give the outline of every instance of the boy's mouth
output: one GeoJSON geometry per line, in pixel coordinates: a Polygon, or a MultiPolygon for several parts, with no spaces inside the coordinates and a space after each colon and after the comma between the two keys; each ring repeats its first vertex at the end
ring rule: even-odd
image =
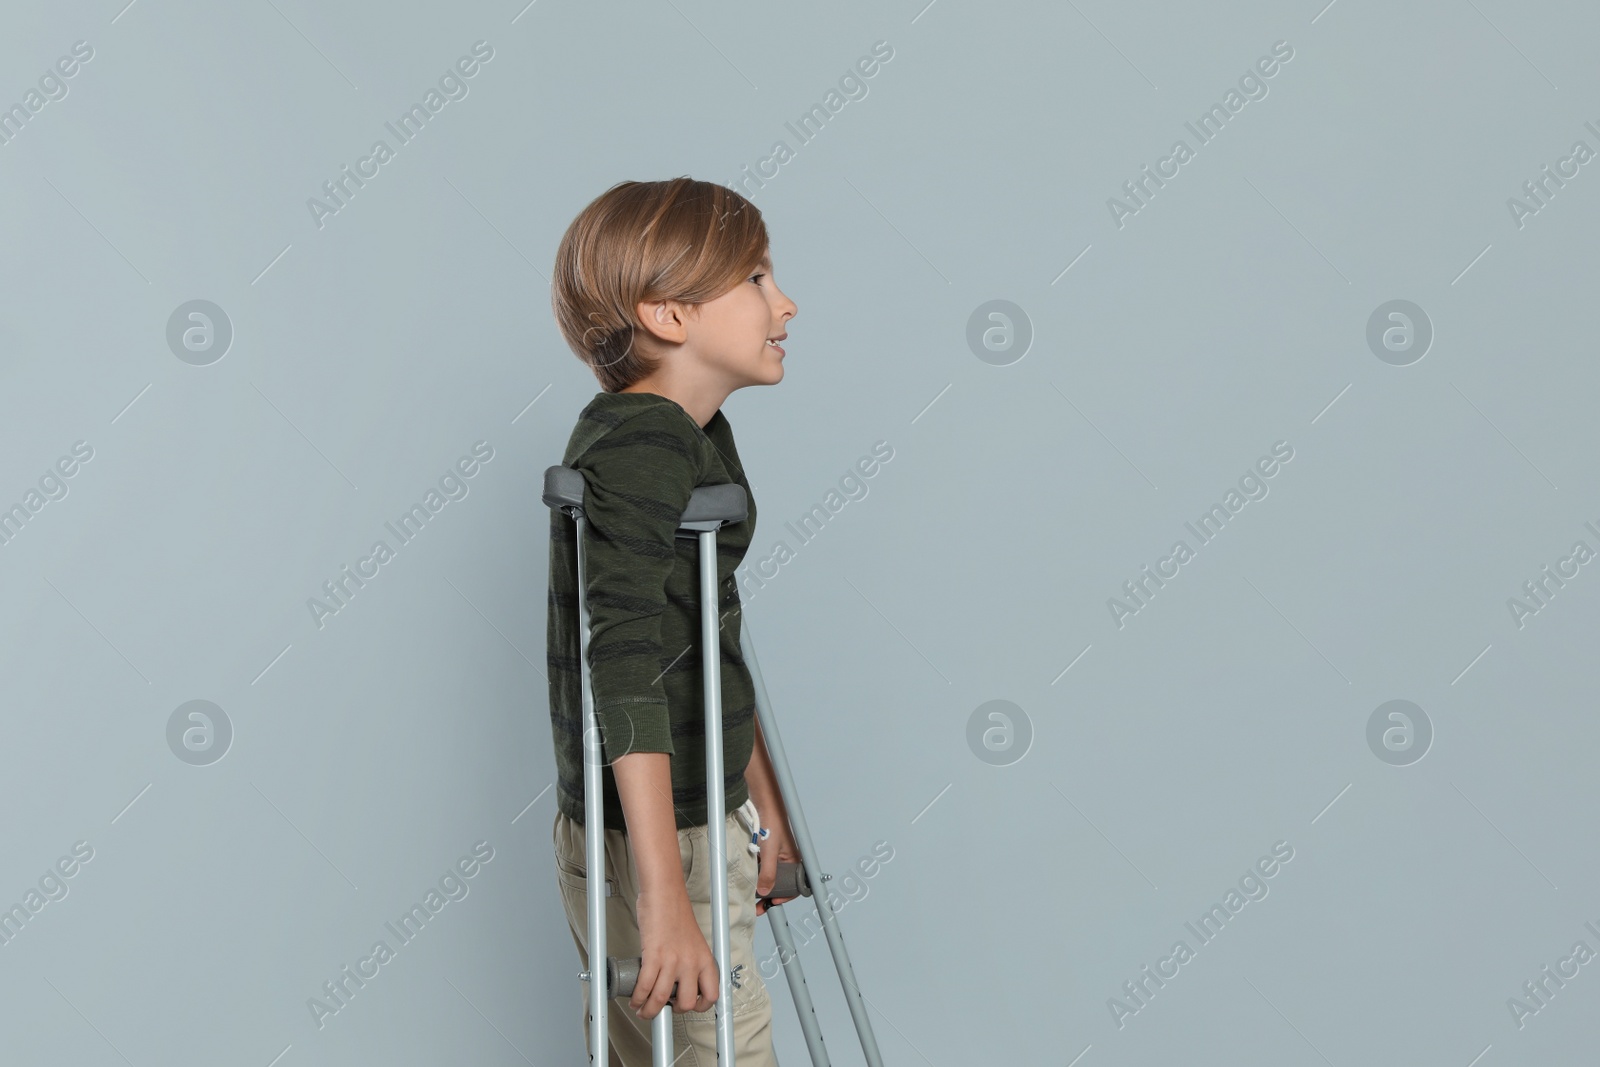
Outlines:
{"type": "Polygon", "coordinates": [[[788,333],[784,333],[775,338],[768,338],[766,342],[767,347],[774,349],[781,355],[785,354],[785,351],[778,342],[786,338],[788,333]]]}

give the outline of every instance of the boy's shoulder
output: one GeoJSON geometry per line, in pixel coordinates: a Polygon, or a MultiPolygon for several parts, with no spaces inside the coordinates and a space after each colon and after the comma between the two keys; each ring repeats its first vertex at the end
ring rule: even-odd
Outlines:
{"type": "Polygon", "coordinates": [[[714,447],[707,433],[715,424],[727,422],[719,409],[706,429],[702,429],[677,402],[659,394],[644,392],[625,392],[611,393],[602,391],[596,394],[580,413],[569,439],[562,464],[570,466],[598,443],[612,436],[625,427],[628,435],[636,433],[666,433],[682,441],[687,448],[687,455],[694,455],[707,447],[714,447]]]}

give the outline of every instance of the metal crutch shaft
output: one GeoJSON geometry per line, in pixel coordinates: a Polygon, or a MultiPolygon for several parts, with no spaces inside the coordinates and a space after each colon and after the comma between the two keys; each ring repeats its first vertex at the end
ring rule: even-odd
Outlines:
{"type": "MultiPolygon", "coordinates": [[[[585,589],[584,517],[580,508],[573,513],[578,581],[579,651],[582,699],[584,764],[586,905],[588,955],[593,976],[596,960],[609,962],[606,951],[603,802],[601,779],[602,747],[593,697],[588,659],[589,625],[585,589]]],[[[588,994],[590,1021],[590,1064],[596,1064],[609,1055],[608,998],[604,985],[590,979],[588,994]]]]}
{"type": "Polygon", "coordinates": [[[702,670],[705,705],[705,740],[707,795],[707,822],[711,884],[712,949],[718,969],[719,993],[715,1006],[718,1067],[735,1067],[730,959],[730,938],[721,708],[721,657],[717,573],[716,530],[699,532],[702,670]]]}
{"type": "Polygon", "coordinates": [[[704,727],[707,800],[707,829],[710,876],[712,948],[718,970],[719,992],[714,1008],[718,1067],[735,1067],[732,996],[724,769],[721,700],[721,628],[716,531],[725,523],[742,521],[748,513],[748,501],[742,485],[730,484],[694,490],[679,527],[679,536],[694,536],[698,544],[703,688],[705,719],[704,727]]]}
{"type": "Polygon", "coordinates": [[[768,910],[771,928],[798,1017],[814,1067],[830,1067],[831,1063],[805,978],[803,969],[789,926],[784,908],[780,907],[768,910]]]}

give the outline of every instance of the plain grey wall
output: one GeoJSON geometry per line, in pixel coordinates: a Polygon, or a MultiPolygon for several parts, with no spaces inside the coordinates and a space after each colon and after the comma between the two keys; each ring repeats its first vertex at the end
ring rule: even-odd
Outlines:
{"type": "MultiPolygon", "coordinates": [[[[1536,1064],[1592,1059],[1600,929],[1593,694],[1600,524],[1592,323],[1600,118],[1593,6],[1569,2],[925,4],[342,3],[97,0],[83,5],[7,4],[0,49],[0,337],[0,585],[5,743],[0,755],[0,997],[7,1064],[580,1064],[582,990],[550,856],[553,764],[543,664],[548,519],[539,484],[597,383],[561,342],[547,303],[552,252],[572,215],[615,181],[687,175],[744,186],[768,219],[779,282],[797,304],[782,384],[728,400],[762,515],[749,563],[786,552],[746,586],[748,614],[816,843],[837,877],[884,845],[893,851],[840,912],[886,1064],[1536,1064]],[[382,939],[395,956],[320,1023],[309,1002],[382,939]],[[311,602],[383,539],[394,553],[339,611],[318,619],[311,602]],[[393,152],[340,207],[322,191],[382,139],[393,152]],[[387,130],[478,45],[412,141],[387,130]],[[437,915],[406,945],[386,927],[433,891],[437,915]],[[407,542],[388,528],[417,503],[437,513],[407,542]],[[808,541],[787,527],[820,504],[830,517],[808,541]],[[868,480],[850,473],[881,442],[894,453],[868,480]],[[827,122],[805,142],[792,129],[815,106],[827,122]],[[1220,934],[1192,930],[1218,904],[1220,934]]],[[[837,1063],[861,1061],[821,939],[803,954],[837,1063]]],[[[771,980],[780,1057],[806,1062],[786,985],[771,980]]]]}

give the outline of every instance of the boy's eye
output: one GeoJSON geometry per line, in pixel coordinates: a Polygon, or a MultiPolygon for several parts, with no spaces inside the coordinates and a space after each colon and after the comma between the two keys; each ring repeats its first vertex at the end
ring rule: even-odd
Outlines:
{"type": "MultiPolygon", "coordinates": [[[[755,281],[761,278],[767,276],[763,273],[758,273],[751,276],[750,280],[755,281]]],[[[760,284],[758,280],[756,284],[760,284]]]]}

